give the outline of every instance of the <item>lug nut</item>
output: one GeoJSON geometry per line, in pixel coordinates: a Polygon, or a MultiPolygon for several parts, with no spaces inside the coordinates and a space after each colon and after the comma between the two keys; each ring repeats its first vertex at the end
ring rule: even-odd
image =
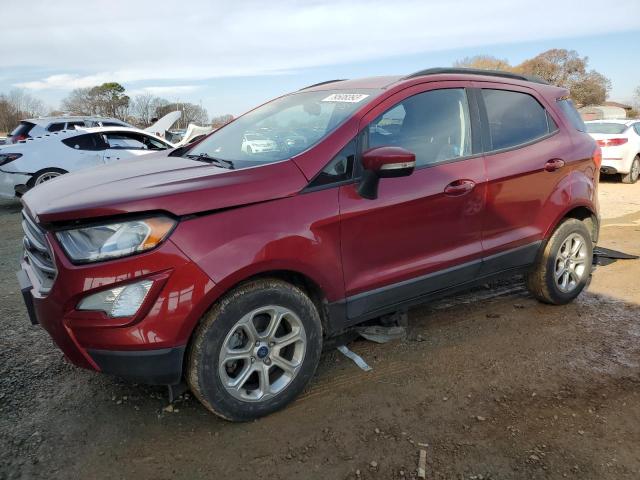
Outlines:
{"type": "Polygon", "coordinates": [[[251,363],[254,363],[255,361],[255,357],[252,356],[250,359],[251,363]]]}
{"type": "Polygon", "coordinates": [[[275,342],[271,341],[270,343],[269,341],[269,346],[271,347],[275,346],[275,342]]]}
{"type": "Polygon", "coordinates": [[[264,362],[265,365],[269,365],[271,364],[271,360],[267,357],[268,358],[265,358],[263,362],[264,362]]]}

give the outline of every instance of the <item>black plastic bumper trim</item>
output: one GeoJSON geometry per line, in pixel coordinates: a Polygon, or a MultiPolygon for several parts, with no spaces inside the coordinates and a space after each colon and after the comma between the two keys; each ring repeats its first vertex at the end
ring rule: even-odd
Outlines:
{"type": "Polygon", "coordinates": [[[141,351],[88,350],[88,352],[103,373],[112,374],[142,383],[154,385],[174,385],[180,383],[182,376],[182,367],[186,345],[178,347],[141,351]]]}

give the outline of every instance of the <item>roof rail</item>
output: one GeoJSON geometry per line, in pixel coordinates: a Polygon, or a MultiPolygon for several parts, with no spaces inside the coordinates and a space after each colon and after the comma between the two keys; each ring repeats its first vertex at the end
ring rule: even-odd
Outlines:
{"type": "Polygon", "coordinates": [[[348,79],[333,79],[335,80],[330,80],[321,82],[304,87],[299,90],[300,91],[308,89],[319,86],[336,82],[346,81],[348,79]]]}
{"type": "Polygon", "coordinates": [[[528,76],[504,71],[498,70],[488,70],[469,68],[431,68],[415,72],[403,78],[408,79],[422,76],[440,74],[465,74],[478,75],[493,76],[527,81],[542,84],[550,84],[537,76],[528,76]]]}

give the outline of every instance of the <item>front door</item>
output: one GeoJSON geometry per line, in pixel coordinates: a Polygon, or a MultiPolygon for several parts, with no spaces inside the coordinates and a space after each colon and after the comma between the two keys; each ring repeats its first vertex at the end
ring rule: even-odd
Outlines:
{"type": "Polygon", "coordinates": [[[479,145],[472,137],[472,127],[478,120],[470,118],[477,109],[470,107],[465,88],[457,82],[446,82],[435,89],[423,86],[413,87],[391,97],[365,116],[360,138],[361,150],[388,145],[402,147],[416,154],[416,170],[409,177],[380,179],[378,199],[368,200],[357,194],[357,183],[340,187],[343,265],[347,300],[347,316],[352,319],[370,316],[391,305],[405,302],[429,293],[474,279],[480,269],[482,256],[481,235],[486,183],[484,165],[479,145]]]}
{"type": "Polygon", "coordinates": [[[104,133],[108,146],[104,156],[105,163],[110,163],[117,161],[130,159],[156,151],[163,150],[170,147],[160,140],[151,136],[135,132],[119,131],[104,133]]]}

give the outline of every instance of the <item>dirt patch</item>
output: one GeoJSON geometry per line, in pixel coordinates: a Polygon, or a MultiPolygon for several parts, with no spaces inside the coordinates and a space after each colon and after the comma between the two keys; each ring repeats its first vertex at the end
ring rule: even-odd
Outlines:
{"type": "MultiPolygon", "coordinates": [[[[210,414],[187,394],[168,411],[164,389],[137,385],[70,367],[42,329],[29,325],[14,276],[20,252],[19,205],[0,202],[0,316],[3,328],[0,352],[0,478],[164,478],[383,479],[415,478],[419,449],[427,450],[427,478],[466,479],[576,478],[611,479],[640,478],[640,296],[637,281],[640,276],[640,261],[622,261],[597,269],[589,291],[572,304],[558,308],[539,304],[517,282],[412,310],[408,340],[382,345],[359,341],[349,345],[374,368],[366,373],[335,351],[324,353],[317,376],[302,396],[286,410],[248,424],[229,424],[210,414]]],[[[604,197],[601,245],[640,255],[640,225],[637,210],[615,215],[604,197]]],[[[620,190],[640,202],[640,186],[606,184],[607,191],[620,190]]]]}

